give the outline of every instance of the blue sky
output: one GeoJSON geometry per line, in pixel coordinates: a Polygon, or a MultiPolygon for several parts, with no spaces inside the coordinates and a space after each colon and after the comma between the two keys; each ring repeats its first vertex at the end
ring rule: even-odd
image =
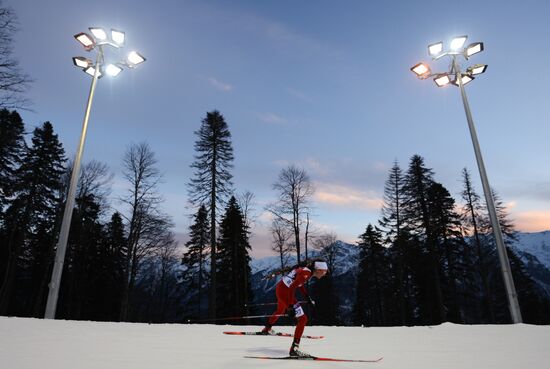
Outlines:
{"type": "MultiPolygon", "coordinates": [[[[114,193],[124,188],[120,173],[121,156],[129,143],[147,141],[156,153],[165,179],[162,188],[166,211],[174,217],[177,233],[185,234],[189,223],[186,184],[192,173],[194,133],[207,111],[217,109],[224,115],[232,133],[235,156],[234,183],[237,191],[249,190],[256,194],[258,211],[276,196],[270,188],[280,169],[291,163],[306,168],[316,185],[314,226],[320,231],[332,231],[345,241],[354,242],[369,222],[377,221],[384,182],[394,159],[405,169],[412,154],[421,154],[443,184],[458,198],[461,168],[468,167],[481,194],[475,159],[458,88],[437,88],[433,82],[417,80],[408,69],[420,60],[428,63],[427,44],[466,34],[470,41],[484,41],[486,51],[471,58],[471,63],[489,64],[488,71],[466,87],[491,185],[500,193],[520,231],[550,230],[550,117],[548,64],[550,27],[548,1],[500,1],[498,7],[489,2],[331,1],[96,1],[88,3],[69,1],[3,0],[17,12],[22,30],[16,35],[16,53],[23,69],[36,80],[30,92],[34,111],[21,114],[29,128],[51,120],[70,157],[76,150],[90,79],[72,65],[71,57],[86,54],[72,36],[93,26],[126,30],[128,49],[137,48],[148,60],[136,70],[124,72],[115,79],[103,78],[99,82],[93,107],[84,158],[105,161],[115,174],[114,193]]],[[[260,214],[252,238],[255,256],[268,254],[267,217],[260,214]]],[[[448,61],[433,63],[433,69],[445,71],[448,61]]]]}

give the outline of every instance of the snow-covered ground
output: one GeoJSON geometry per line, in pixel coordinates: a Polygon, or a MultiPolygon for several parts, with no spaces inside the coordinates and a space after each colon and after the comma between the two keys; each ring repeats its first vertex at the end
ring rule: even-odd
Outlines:
{"type": "MultiPolygon", "coordinates": [[[[362,328],[356,327],[306,327],[306,334],[325,335],[323,340],[302,340],[302,349],[314,355],[339,358],[368,359],[383,356],[383,361],[376,363],[346,363],[283,361],[270,361],[242,358],[246,355],[263,355],[286,356],[291,338],[256,336],[231,336],[221,334],[225,330],[257,330],[258,326],[162,325],[60,321],[0,317],[0,369],[175,369],[224,368],[235,369],[258,368],[337,368],[434,369],[550,369],[550,326],[515,325],[475,326],[464,326],[449,324],[431,327],[362,328]]],[[[292,332],[293,327],[278,327],[279,331],[292,332]]]]}

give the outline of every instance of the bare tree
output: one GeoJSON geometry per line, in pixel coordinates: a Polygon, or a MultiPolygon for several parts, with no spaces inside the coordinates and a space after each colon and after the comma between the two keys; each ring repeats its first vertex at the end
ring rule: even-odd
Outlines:
{"type": "Polygon", "coordinates": [[[126,195],[120,200],[129,206],[129,213],[126,217],[128,233],[125,260],[120,319],[124,321],[128,318],[129,296],[135,284],[137,274],[143,258],[151,254],[155,249],[167,230],[173,226],[169,217],[160,212],[159,207],[162,200],[158,192],[158,187],[162,176],[156,167],[157,161],[153,152],[147,143],[131,144],[123,158],[123,175],[130,185],[126,195]]]}
{"type": "Polygon", "coordinates": [[[0,108],[6,108],[11,109],[28,107],[30,103],[24,95],[32,81],[30,77],[21,71],[18,60],[13,57],[13,35],[18,31],[18,22],[17,17],[13,9],[3,6],[2,1],[0,0],[0,108]]]}
{"type": "Polygon", "coordinates": [[[243,215],[243,218],[247,229],[250,229],[257,218],[256,209],[257,204],[256,203],[256,197],[251,191],[247,190],[237,196],[237,201],[243,215]]]}
{"type": "Polygon", "coordinates": [[[292,248],[293,247],[287,243],[292,236],[292,234],[287,226],[279,219],[275,218],[272,222],[270,230],[272,237],[272,250],[278,253],[280,257],[281,269],[284,269],[286,265],[288,259],[288,255],[292,248]]]}
{"type": "MultiPolygon", "coordinates": [[[[77,188],[76,198],[83,198],[89,196],[94,196],[94,201],[99,204],[102,211],[107,209],[109,196],[111,195],[111,185],[114,177],[113,173],[109,171],[109,167],[106,164],[96,160],[92,160],[82,165],[82,166],[77,188]]],[[[67,165],[62,181],[63,183],[63,195],[61,199],[61,202],[65,201],[69,186],[70,178],[73,166],[73,162],[71,160],[67,165]]]]}
{"type": "Polygon", "coordinates": [[[325,259],[329,268],[329,272],[332,274],[334,272],[335,264],[336,257],[340,247],[340,243],[337,242],[337,238],[336,234],[332,233],[325,233],[317,236],[313,243],[314,243],[314,248],[320,251],[321,256],[325,259]]]}
{"type": "Polygon", "coordinates": [[[111,172],[110,172],[107,164],[94,160],[83,164],[78,184],[77,197],[84,197],[88,195],[93,195],[95,199],[100,205],[103,208],[107,207],[108,199],[111,193],[111,184],[115,175],[111,172]]]}
{"type": "Polygon", "coordinates": [[[298,263],[301,258],[300,238],[301,228],[304,222],[303,216],[309,209],[309,205],[314,192],[314,188],[309,176],[304,170],[292,165],[281,170],[277,180],[272,187],[277,193],[278,199],[273,203],[265,208],[291,229],[294,235],[298,263]]]}

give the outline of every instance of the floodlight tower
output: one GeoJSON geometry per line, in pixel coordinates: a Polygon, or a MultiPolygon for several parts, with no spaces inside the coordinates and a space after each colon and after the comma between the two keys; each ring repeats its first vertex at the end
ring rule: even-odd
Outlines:
{"type": "Polygon", "coordinates": [[[83,56],[73,57],[73,64],[93,77],[85,111],[80,139],[72,171],[70,183],[64,210],[61,228],[58,240],[56,254],[50,283],[45,315],[45,319],[55,319],[59,291],[72,215],[74,207],[77,184],[80,173],[81,162],[86,136],[90,112],[96,86],[97,80],[105,74],[115,77],[122,71],[124,67],[133,68],[145,61],[144,57],[135,51],[129,53],[127,59],[114,63],[105,63],[104,51],[103,46],[109,46],[119,50],[124,46],[126,37],[124,32],[114,29],[108,34],[103,28],[95,27],[89,27],[91,34],[85,33],[78,33],[74,37],[89,53],[93,50],[97,51],[95,62],[83,56]]]}
{"type": "Polygon", "coordinates": [[[452,39],[449,50],[443,51],[443,41],[428,45],[428,52],[434,61],[448,56],[452,59],[449,71],[441,73],[433,73],[427,64],[421,62],[410,68],[420,79],[432,78],[438,87],[443,87],[451,84],[460,88],[463,103],[477,162],[490,219],[496,244],[506,291],[510,313],[513,323],[522,323],[522,318],[520,308],[503,237],[494,202],[493,196],[486,172],[473,120],[464,86],[473,80],[478,75],[486,71],[488,65],[476,64],[467,68],[465,72],[461,71],[457,58],[462,57],[467,61],[472,56],[484,50],[483,42],[476,42],[464,47],[468,36],[460,36],[452,39]]]}

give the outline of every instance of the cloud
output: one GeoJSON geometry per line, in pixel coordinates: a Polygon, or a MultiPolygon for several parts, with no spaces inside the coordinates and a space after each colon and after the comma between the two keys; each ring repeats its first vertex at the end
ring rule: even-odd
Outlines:
{"type": "Polygon", "coordinates": [[[316,201],[333,206],[353,209],[368,210],[377,210],[381,208],[383,201],[374,191],[361,191],[352,187],[338,184],[318,183],[316,191],[314,196],[316,201]]]}
{"type": "Polygon", "coordinates": [[[313,158],[309,158],[305,160],[304,164],[306,168],[310,171],[312,171],[315,175],[322,176],[328,176],[330,173],[329,169],[319,161],[313,158]]]}
{"type": "Polygon", "coordinates": [[[287,90],[291,96],[292,96],[301,100],[309,102],[312,102],[312,99],[304,93],[298,90],[291,88],[287,88],[287,90]]]}
{"type": "Polygon", "coordinates": [[[263,26],[266,36],[275,43],[286,48],[290,46],[294,49],[295,52],[299,52],[305,55],[309,55],[321,52],[325,47],[318,41],[296,32],[286,25],[284,24],[267,20],[259,20],[261,27],[263,26]]]}
{"type": "Polygon", "coordinates": [[[516,228],[521,231],[526,232],[537,232],[541,231],[550,230],[550,211],[525,211],[521,212],[516,212],[511,215],[515,218],[516,228]]]}
{"type": "Polygon", "coordinates": [[[213,77],[209,77],[208,80],[209,83],[214,87],[219,90],[224,92],[228,92],[232,90],[233,88],[233,86],[227,83],[221,81],[213,77]]]}
{"type": "Polygon", "coordinates": [[[276,114],[272,113],[264,113],[259,115],[259,117],[263,122],[271,124],[280,124],[278,125],[288,124],[288,120],[276,114]]]}

